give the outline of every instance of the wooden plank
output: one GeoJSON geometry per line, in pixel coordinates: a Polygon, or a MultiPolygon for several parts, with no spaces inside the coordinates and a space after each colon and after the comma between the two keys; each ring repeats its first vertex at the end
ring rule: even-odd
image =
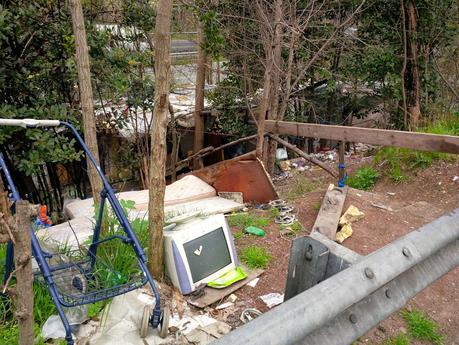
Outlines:
{"type": "Polygon", "coordinates": [[[244,269],[247,273],[248,277],[231,285],[228,287],[221,289],[217,289],[209,287],[205,287],[203,295],[195,299],[192,297],[188,299],[188,303],[199,308],[204,308],[218,301],[232,293],[245,285],[262,274],[264,271],[263,269],[259,269],[249,270],[245,268],[244,269]]]}
{"type": "Polygon", "coordinates": [[[359,142],[374,145],[403,147],[425,151],[440,152],[459,154],[459,136],[441,135],[424,133],[390,130],[367,128],[303,123],[276,121],[266,121],[266,131],[277,134],[285,134],[297,136],[319,138],[333,140],[343,140],[347,142],[359,142]]]}
{"type": "Polygon", "coordinates": [[[324,197],[320,210],[313,227],[312,232],[319,232],[334,241],[338,226],[340,215],[341,217],[342,212],[348,189],[347,187],[342,188],[334,187],[331,184],[324,197]]]}

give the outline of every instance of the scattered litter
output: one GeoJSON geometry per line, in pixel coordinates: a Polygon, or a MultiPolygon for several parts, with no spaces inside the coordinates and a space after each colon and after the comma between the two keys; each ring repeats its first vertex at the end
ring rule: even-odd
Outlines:
{"type": "Polygon", "coordinates": [[[350,205],[346,212],[342,215],[339,221],[339,225],[342,229],[336,233],[335,240],[340,243],[341,243],[348,238],[353,234],[353,230],[351,224],[352,223],[361,219],[364,217],[364,213],[359,210],[358,208],[353,205],[350,205]]]}
{"type": "Polygon", "coordinates": [[[288,154],[286,149],[284,148],[278,148],[276,151],[276,159],[279,160],[283,160],[288,159],[288,154]]]}
{"type": "Polygon", "coordinates": [[[359,220],[363,218],[364,217],[364,213],[362,212],[356,207],[354,205],[350,205],[346,212],[341,216],[339,223],[341,225],[348,224],[359,220]]]}
{"type": "Polygon", "coordinates": [[[455,182],[459,181],[459,176],[454,176],[452,180],[454,182],[455,182]]]}
{"type": "Polygon", "coordinates": [[[234,306],[234,303],[230,302],[227,302],[223,303],[217,306],[215,309],[220,310],[225,309],[229,307],[234,306]]]}
{"type": "Polygon", "coordinates": [[[246,308],[241,314],[240,319],[244,324],[252,320],[256,317],[262,315],[262,314],[258,309],[252,308],[246,308]]]}
{"type": "Polygon", "coordinates": [[[387,194],[391,196],[395,196],[397,194],[393,192],[387,192],[387,194]]]}
{"type": "Polygon", "coordinates": [[[220,277],[212,281],[207,284],[209,287],[216,288],[224,288],[229,286],[237,282],[246,278],[247,278],[247,274],[243,271],[241,267],[237,267],[236,269],[231,270],[220,277]]]}
{"type": "Polygon", "coordinates": [[[339,243],[343,243],[345,239],[349,238],[353,233],[353,230],[351,224],[344,224],[339,232],[337,232],[335,240],[339,243]]]}
{"type": "Polygon", "coordinates": [[[279,233],[282,236],[294,235],[295,233],[291,227],[289,226],[282,228],[279,233]]]}
{"type": "Polygon", "coordinates": [[[228,301],[234,303],[238,298],[235,294],[231,294],[228,298],[228,301]]]}
{"type": "Polygon", "coordinates": [[[291,170],[290,163],[290,161],[281,161],[280,163],[279,161],[279,166],[281,170],[281,171],[286,172],[291,170]]]}
{"type": "Polygon", "coordinates": [[[371,206],[382,209],[392,212],[394,210],[389,206],[387,206],[383,204],[377,203],[371,203],[371,206]]]}
{"type": "Polygon", "coordinates": [[[256,286],[260,278],[256,278],[254,279],[248,283],[246,284],[249,286],[253,288],[256,286]]]}
{"type": "Polygon", "coordinates": [[[264,237],[266,234],[264,230],[254,226],[249,226],[244,229],[244,232],[250,234],[262,237],[264,237]]]}
{"type": "Polygon", "coordinates": [[[197,328],[204,328],[214,323],[219,322],[213,318],[206,314],[201,315],[189,316],[180,319],[176,318],[175,315],[171,318],[169,323],[169,327],[174,327],[178,329],[182,334],[186,335],[190,333],[197,328]]]}
{"type": "Polygon", "coordinates": [[[294,223],[296,219],[297,218],[293,215],[292,215],[286,214],[288,215],[280,215],[275,218],[275,223],[277,224],[286,225],[290,225],[294,223]]]}
{"type": "Polygon", "coordinates": [[[217,321],[209,325],[203,327],[199,327],[195,329],[191,332],[185,335],[186,340],[190,343],[193,344],[206,345],[228,333],[231,331],[231,326],[225,323],[217,321]]]}
{"type": "Polygon", "coordinates": [[[267,306],[269,308],[271,308],[282,303],[284,299],[284,294],[275,293],[271,293],[266,295],[260,296],[260,297],[267,306]]]}
{"type": "Polygon", "coordinates": [[[358,193],[356,193],[356,196],[361,197],[362,197],[362,194],[358,193]]]}
{"type": "Polygon", "coordinates": [[[42,329],[42,335],[45,341],[49,339],[54,339],[65,338],[66,333],[61,319],[58,315],[51,315],[46,321],[43,326],[42,329]]]}

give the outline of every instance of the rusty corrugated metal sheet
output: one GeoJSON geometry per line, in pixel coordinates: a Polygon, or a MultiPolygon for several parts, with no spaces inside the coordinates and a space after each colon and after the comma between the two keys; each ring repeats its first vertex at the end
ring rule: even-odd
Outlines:
{"type": "Polygon", "coordinates": [[[257,159],[253,153],[251,153],[229,160],[223,161],[205,168],[192,172],[192,174],[200,178],[215,188],[219,192],[242,192],[243,196],[244,202],[250,202],[265,203],[278,198],[278,195],[270,178],[263,166],[263,164],[257,159]]]}

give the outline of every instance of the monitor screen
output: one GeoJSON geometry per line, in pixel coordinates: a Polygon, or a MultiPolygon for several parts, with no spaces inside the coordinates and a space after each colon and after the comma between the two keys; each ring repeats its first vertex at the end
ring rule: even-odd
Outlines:
{"type": "Polygon", "coordinates": [[[207,277],[228,265],[231,263],[231,257],[225,236],[224,229],[221,227],[219,228],[191,241],[187,242],[183,245],[191,273],[194,284],[195,283],[207,277]]]}

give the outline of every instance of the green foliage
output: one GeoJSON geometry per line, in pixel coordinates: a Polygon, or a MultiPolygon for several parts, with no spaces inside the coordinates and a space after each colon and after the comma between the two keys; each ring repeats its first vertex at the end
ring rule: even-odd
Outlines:
{"type": "Polygon", "coordinates": [[[380,175],[375,169],[369,166],[365,166],[358,169],[355,174],[348,176],[347,180],[347,184],[351,187],[358,189],[364,190],[368,190],[372,188],[375,184],[380,175]]]}
{"type": "Polygon", "coordinates": [[[204,49],[207,54],[216,60],[220,60],[225,43],[225,39],[220,30],[218,22],[218,16],[217,12],[213,10],[209,10],[200,16],[200,20],[203,24],[204,38],[204,49]]]}
{"type": "Polygon", "coordinates": [[[237,214],[232,214],[228,216],[228,222],[230,226],[238,227],[243,229],[250,226],[261,228],[265,227],[269,225],[270,221],[268,218],[262,217],[257,216],[249,213],[235,213],[237,214]]]}
{"type": "Polygon", "coordinates": [[[279,216],[280,212],[278,208],[274,207],[271,207],[270,212],[270,214],[272,218],[277,218],[275,217],[279,216]]]}
{"type": "Polygon", "coordinates": [[[439,326],[424,313],[416,310],[410,311],[405,310],[401,312],[402,318],[406,321],[408,325],[409,331],[412,337],[416,339],[429,341],[437,345],[444,345],[444,339],[439,330],[439,326]]]}
{"type": "MultiPolygon", "coordinates": [[[[112,240],[104,243],[98,247],[95,273],[101,281],[108,285],[112,284],[117,285],[121,283],[125,283],[129,278],[140,272],[137,259],[131,246],[122,243],[118,240],[112,240]]],[[[142,247],[146,252],[148,244],[148,219],[135,218],[130,220],[130,224],[142,247]]],[[[110,207],[105,218],[106,227],[103,238],[118,235],[124,236],[125,234],[118,220],[110,207]]],[[[131,200],[120,200],[120,203],[126,215],[129,215],[129,211],[134,210],[135,202],[131,200]]],[[[94,216],[97,217],[98,210],[94,216]]],[[[91,242],[88,240],[88,244],[91,242]]]]}
{"type": "Polygon", "coordinates": [[[243,262],[250,268],[263,268],[263,269],[267,268],[269,263],[272,259],[272,255],[263,247],[255,246],[257,245],[252,245],[241,249],[240,257],[243,262]]]}
{"type": "Polygon", "coordinates": [[[407,335],[406,335],[402,333],[399,333],[394,336],[383,342],[381,345],[410,345],[410,341],[407,335]]]}
{"type": "Polygon", "coordinates": [[[218,87],[212,91],[208,93],[207,97],[213,108],[217,110],[216,130],[224,133],[236,135],[240,137],[246,136],[249,132],[249,127],[242,111],[246,106],[245,101],[245,97],[242,93],[241,86],[241,78],[232,75],[229,75],[219,83],[218,87]]]}

